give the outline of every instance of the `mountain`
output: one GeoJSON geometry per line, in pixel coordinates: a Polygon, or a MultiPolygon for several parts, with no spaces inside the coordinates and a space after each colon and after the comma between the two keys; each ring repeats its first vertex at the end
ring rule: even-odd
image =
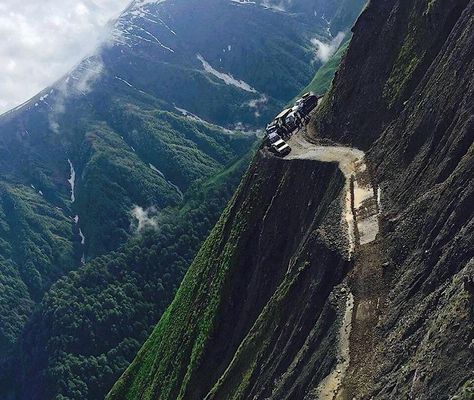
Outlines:
{"type": "Polygon", "coordinates": [[[222,173],[188,191],[185,201],[178,209],[159,214],[149,211],[143,217],[143,227],[140,232],[117,250],[94,259],[81,268],[55,283],[45,296],[40,306],[29,320],[20,339],[19,364],[14,370],[17,374],[15,378],[11,378],[10,385],[17,388],[17,398],[32,399],[56,398],[59,394],[65,398],[84,399],[103,398],[114,382],[126,367],[150,332],[151,328],[171,301],[178,285],[197,250],[235,189],[244,170],[248,165],[249,157],[245,157],[230,166],[222,173]]]}
{"type": "Polygon", "coordinates": [[[209,0],[169,1],[134,1],[110,27],[110,38],[101,48],[50,87],[22,105],[0,117],[0,279],[2,284],[0,338],[0,390],[2,398],[37,399],[61,398],[80,399],[102,398],[127,366],[171,300],[189,264],[230,197],[246,167],[256,139],[255,133],[310,81],[323,62],[315,60],[314,39],[329,44],[340,31],[347,31],[363,6],[363,1],[313,2],[302,0],[283,3],[209,0]]]}
{"type": "Polygon", "coordinates": [[[472,373],[474,365],[474,265],[473,261],[474,195],[474,125],[474,0],[449,1],[371,1],[353,28],[353,37],[330,89],[308,125],[289,141],[293,149],[286,159],[273,158],[262,145],[232,199],[191,265],[174,299],[128,369],[116,383],[106,399],[443,399],[472,399],[474,388],[472,373]]]}

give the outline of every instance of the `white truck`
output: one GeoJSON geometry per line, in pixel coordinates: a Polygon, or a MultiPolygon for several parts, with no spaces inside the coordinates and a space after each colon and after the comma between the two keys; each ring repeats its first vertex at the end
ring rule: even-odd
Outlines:
{"type": "Polygon", "coordinates": [[[267,134],[267,138],[270,150],[271,151],[277,155],[283,157],[290,153],[291,151],[291,147],[275,132],[271,132],[267,134]]]}

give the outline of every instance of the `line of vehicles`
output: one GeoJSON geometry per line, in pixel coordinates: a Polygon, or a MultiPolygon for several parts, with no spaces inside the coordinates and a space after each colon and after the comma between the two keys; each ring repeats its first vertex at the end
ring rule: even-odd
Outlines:
{"type": "Polygon", "coordinates": [[[266,127],[266,140],[270,151],[279,156],[283,157],[291,152],[290,146],[286,143],[285,139],[288,139],[297,128],[301,128],[304,124],[308,122],[310,113],[318,105],[318,97],[311,92],[307,92],[300,98],[296,101],[293,107],[287,108],[280,112],[266,127]]]}

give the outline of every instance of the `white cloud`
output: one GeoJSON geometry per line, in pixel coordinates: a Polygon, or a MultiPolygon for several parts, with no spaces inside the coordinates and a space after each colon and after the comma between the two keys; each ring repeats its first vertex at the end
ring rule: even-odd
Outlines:
{"type": "Polygon", "coordinates": [[[316,50],[315,58],[320,61],[324,63],[328,61],[331,56],[335,53],[341,44],[345,36],[344,32],[339,32],[329,43],[325,43],[315,38],[310,40],[314,46],[316,50]]]}
{"type": "Polygon", "coordinates": [[[261,110],[266,107],[264,106],[267,104],[268,100],[267,96],[264,94],[258,98],[250,100],[247,104],[250,108],[254,109],[254,114],[256,118],[260,117],[261,113],[261,110]]]}
{"type": "Polygon", "coordinates": [[[284,12],[291,6],[292,0],[263,0],[261,4],[263,7],[277,11],[284,12]]]}
{"type": "Polygon", "coordinates": [[[146,209],[139,206],[135,206],[131,212],[133,219],[131,226],[134,228],[137,233],[142,231],[147,228],[157,229],[158,225],[158,217],[159,219],[158,210],[154,207],[150,207],[146,209]]]}
{"type": "Polygon", "coordinates": [[[65,112],[65,102],[67,97],[71,94],[80,94],[85,95],[91,91],[95,82],[100,76],[104,68],[104,66],[100,55],[96,55],[83,60],[68,77],[55,87],[58,92],[54,99],[54,103],[50,104],[51,109],[48,115],[50,128],[56,133],[60,133],[60,126],[58,120],[58,116],[65,112]]]}
{"type": "Polygon", "coordinates": [[[109,29],[107,22],[116,17],[129,4],[130,0],[11,0],[1,0],[0,5],[0,75],[0,114],[25,101],[55,81],[70,70],[82,59],[93,52],[98,45],[108,37],[109,29]]]}

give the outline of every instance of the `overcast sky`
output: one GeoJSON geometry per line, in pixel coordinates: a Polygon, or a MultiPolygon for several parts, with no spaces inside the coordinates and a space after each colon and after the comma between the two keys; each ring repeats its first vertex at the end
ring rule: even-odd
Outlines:
{"type": "Polygon", "coordinates": [[[55,81],[67,72],[85,56],[91,53],[107,35],[106,25],[109,20],[116,17],[129,4],[131,0],[0,0],[0,114],[22,103],[55,81]]]}

